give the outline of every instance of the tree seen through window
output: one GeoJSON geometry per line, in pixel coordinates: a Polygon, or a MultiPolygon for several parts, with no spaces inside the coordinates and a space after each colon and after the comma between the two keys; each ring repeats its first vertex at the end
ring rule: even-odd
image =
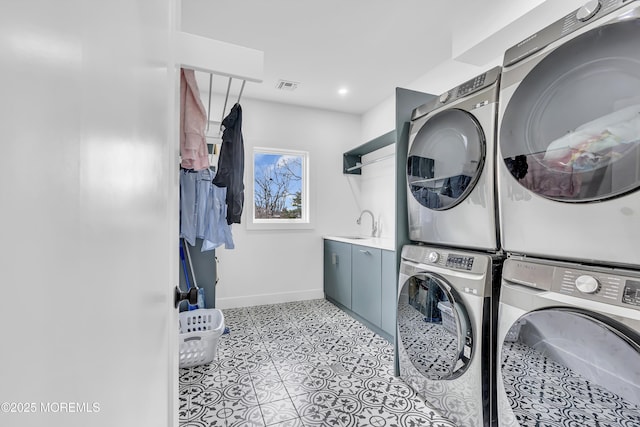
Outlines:
{"type": "Polygon", "coordinates": [[[303,156],[287,154],[255,152],[254,157],[254,219],[303,219],[303,179],[304,175],[303,166],[303,156]]]}

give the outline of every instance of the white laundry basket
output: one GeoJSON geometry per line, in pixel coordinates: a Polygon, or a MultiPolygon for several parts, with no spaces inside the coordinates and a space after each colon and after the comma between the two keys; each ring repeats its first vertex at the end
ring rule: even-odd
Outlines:
{"type": "Polygon", "coordinates": [[[216,358],[218,341],[224,331],[225,327],[224,317],[222,311],[218,309],[198,309],[191,311],[186,311],[179,313],[179,326],[180,330],[179,339],[179,368],[186,368],[210,363],[216,358]]]}
{"type": "Polygon", "coordinates": [[[442,322],[443,327],[446,331],[455,335],[457,333],[457,329],[456,322],[454,317],[453,310],[450,303],[441,301],[437,305],[441,312],[442,322]]]}

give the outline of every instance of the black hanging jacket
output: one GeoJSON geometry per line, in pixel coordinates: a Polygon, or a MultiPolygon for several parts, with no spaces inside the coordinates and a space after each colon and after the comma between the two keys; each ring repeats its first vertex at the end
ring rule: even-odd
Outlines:
{"type": "Polygon", "coordinates": [[[229,114],[223,119],[222,124],[224,127],[222,138],[222,144],[218,164],[218,169],[212,183],[219,187],[226,187],[227,223],[229,224],[241,222],[244,200],[244,186],[243,182],[244,168],[244,144],[241,130],[242,124],[242,108],[238,102],[232,108],[229,114]]]}

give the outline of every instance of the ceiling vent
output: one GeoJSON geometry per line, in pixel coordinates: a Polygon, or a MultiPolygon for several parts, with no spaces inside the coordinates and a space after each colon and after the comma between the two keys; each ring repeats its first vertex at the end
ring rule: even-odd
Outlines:
{"type": "Polygon", "coordinates": [[[297,82],[283,80],[279,80],[276,86],[276,89],[283,90],[293,91],[294,90],[298,87],[299,83],[297,82]]]}

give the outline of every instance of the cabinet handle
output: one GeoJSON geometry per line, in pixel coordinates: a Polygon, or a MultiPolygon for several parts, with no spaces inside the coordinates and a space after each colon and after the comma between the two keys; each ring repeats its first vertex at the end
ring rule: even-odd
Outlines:
{"type": "Polygon", "coordinates": [[[338,263],[338,257],[336,253],[332,253],[332,263],[333,265],[337,265],[338,263]]]}
{"type": "Polygon", "coordinates": [[[360,252],[368,255],[371,255],[371,252],[367,250],[360,250],[360,252]]]}

